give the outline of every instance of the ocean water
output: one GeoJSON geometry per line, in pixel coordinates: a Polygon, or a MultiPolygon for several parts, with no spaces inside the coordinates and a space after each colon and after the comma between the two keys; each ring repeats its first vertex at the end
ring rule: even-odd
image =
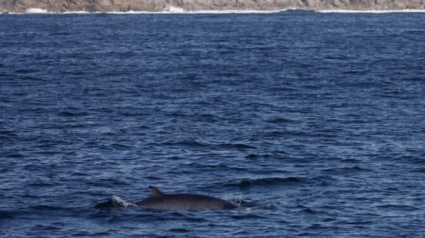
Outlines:
{"type": "Polygon", "coordinates": [[[123,15],[96,14],[38,15],[0,15],[0,237],[330,237],[425,237],[425,13],[346,14],[288,11],[274,14],[179,14],[155,15],[145,14],[123,15]],[[155,185],[165,192],[187,192],[211,195],[239,203],[240,209],[230,211],[150,211],[132,205],[151,194],[148,185],[155,185]]]}

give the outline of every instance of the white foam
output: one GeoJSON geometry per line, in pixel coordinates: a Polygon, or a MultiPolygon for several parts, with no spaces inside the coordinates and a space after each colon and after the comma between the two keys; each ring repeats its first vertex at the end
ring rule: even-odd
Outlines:
{"type": "Polygon", "coordinates": [[[168,10],[167,8],[168,12],[173,13],[185,13],[185,10],[182,8],[171,6],[169,6],[168,10]]]}
{"type": "Polygon", "coordinates": [[[111,199],[111,202],[112,200],[114,206],[127,207],[132,206],[136,206],[135,204],[127,202],[121,198],[117,196],[113,195],[111,199]]]}
{"type": "Polygon", "coordinates": [[[242,204],[243,198],[243,194],[241,193],[236,193],[238,194],[226,195],[224,197],[225,199],[230,201],[234,203],[239,206],[242,204]],[[235,198],[235,196],[233,195],[237,195],[238,197],[239,198],[235,198]]]}
{"type": "MultiPolygon", "coordinates": [[[[89,14],[92,12],[82,11],[70,11],[66,12],[60,12],[63,14],[89,14]]],[[[97,12],[95,13],[99,13],[101,12],[97,12]]]]}
{"type": "Polygon", "coordinates": [[[370,13],[376,14],[389,13],[425,13],[425,9],[421,10],[417,9],[406,9],[402,10],[318,10],[314,12],[325,13],[370,13]]]}
{"type": "Polygon", "coordinates": [[[299,10],[295,8],[284,8],[286,9],[272,10],[210,10],[190,11],[186,11],[183,13],[190,14],[268,14],[284,12],[290,10],[299,10]]]}
{"type": "Polygon", "coordinates": [[[48,11],[43,9],[37,8],[28,8],[30,9],[26,9],[25,13],[32,14],[44,14],[49,13],[48,11]]]}
{"type": "Polygon", "coordinates": [[[294,9],[283,9],[279,10],[266,11],[256,10],[208,10],[192,11],[188,11],[180,12],[178,13],[193,14],[267,14],[283,12],[289,10],[296,10],[294,9]]]}
{"type": "MultiPolygon", "coordinates": [[[[105,14],[267,14],[283,12],[289,10],[294,10],[292,9],[285,9],[273,11],[268,11],[246,10],[223,10],[221,11],[217,10],[213,10],[191,11],[187,11],[181,8],[169,8],[164,11],[158,12],[137,11],[117,12],[105,12],[105,14]]],[[[93,13],[101,13],[99,12],[90,12],[93,13]]]]}

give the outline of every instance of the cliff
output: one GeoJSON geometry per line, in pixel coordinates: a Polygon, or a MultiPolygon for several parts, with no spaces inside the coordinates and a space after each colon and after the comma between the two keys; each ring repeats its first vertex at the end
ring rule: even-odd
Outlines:
{"type": "Polygon", "coordinates": [[[43,9],[52,12],[86,11],[90,12],[133,11],[148,11],[153,12],[166,11],[173,8],[180,8],[186,11],[232,10],[260,10],[264,11],[285,9],[288,8],[294,8],[308,10],[386,10],[425,9],[425,0],[0,0],[0,12],[24,12],[28,9],[33,8],[43,9]]]}

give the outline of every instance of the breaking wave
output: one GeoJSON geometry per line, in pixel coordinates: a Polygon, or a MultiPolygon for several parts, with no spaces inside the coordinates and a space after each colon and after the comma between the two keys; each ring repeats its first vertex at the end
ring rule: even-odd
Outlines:
{"type": "Polygon", "coordinates": [[[44,14],[49,13],[48,11],[43,9],[37,8],[28,8],[30,9],[26,9],[25,13],[32,14],[44,14]]]}

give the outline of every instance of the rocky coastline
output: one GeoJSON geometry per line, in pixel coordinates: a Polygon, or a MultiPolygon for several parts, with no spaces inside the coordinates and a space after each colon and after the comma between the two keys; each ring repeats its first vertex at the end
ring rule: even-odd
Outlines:
{"type": "Polygon", "coordinates": [[[127,12],[131,11],[158,12],[165,12],[175,10],[190,12],[203,11],[274,11],[291,8],[303,10],[341,10],[368,11],[372,10],[381,11],[406,10],[425,10],[425,0],[0,0],[0,13],[6,13],[10,12],[17,13],[21,13],[28,12],[28,9],[42,9],[48,12],[56,13],[65,12],[127,12]]]}

